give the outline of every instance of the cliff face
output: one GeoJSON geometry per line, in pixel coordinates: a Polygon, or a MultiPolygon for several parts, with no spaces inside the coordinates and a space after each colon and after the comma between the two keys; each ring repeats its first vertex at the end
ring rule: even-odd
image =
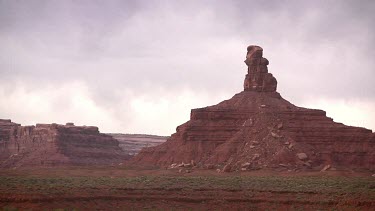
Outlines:
{"type": "Polygon", "coordinates": [[[11,155],[9,149],[8,151],[7,147],[10,137],[10,131],[11,131],[13,127],[19,126],[21,125],[11,122],[11,120],[0,119],[0,161],[5,159],[9,157],[11,155]]]}
{"type": "Polygon", "coordinates": [[[0,127],[1,134],[8,134],[1,143],[0,150],[4,153],[0,161],[0,166],[5,167],[56,165],[106,165],[114,163],[119,163],[130,157],[119,148],[118,142],[110,136],[99,133],[98,127],[75,126],[71,123],[66,125],[50,124],[38,124],[35,126],[22,126],[12,123],[12,127],[8,125],[0,127]]]}
{"type": "Polygon", "coordinates": [[[213,106],[197,109],[192,109],[189,121],[177,127],[177,131],[167,142],[155,147],[145,148],[132,160],[136,163],[151,165],[167,166],[176,163],[190,163],[192,159],[197,164],[202,166],[206,165],[227,166],[233,169],[239,169],[246,170],[250,169],[269,168],[299,169],[304,168],[319,169],[328,165],[338,168],[365,169],[375,169],[375,136],[372,131],[364,128],[352,127],[337,123],[327,116],[324,111],[298,107],[283,99],[276,91],[277,81],[267,70],[268,60],[262,57],[263,50],[258,46],[249,46],[245,62],[248,66],[248,71],[244,83],[244,91],[235,95],[230,99],[213,106]]]}

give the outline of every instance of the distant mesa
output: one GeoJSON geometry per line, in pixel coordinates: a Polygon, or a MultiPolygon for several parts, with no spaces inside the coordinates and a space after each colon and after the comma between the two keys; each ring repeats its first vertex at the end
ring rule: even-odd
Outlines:
{"type": "Polygon", "coordinates": [[[90,126],[75,126],[72,122],[65,125],[54,124],[36,124],[36,126],[24,126],[11,122],[11,120],[0,120],[0,167],[48,166],[69,165],[109,165],[123,162],[131,157],[124,153],[119,146],[119,142],[110,136],[105,134],[100,133],[98,127],[90,126]]]}
{"type": "Polygon", "coordinates": [[[139,134],[127,134],[111,133],[107,133],[119,142],[120,149],[121,148],[124,152],[124,153],[130,156],[133,156],[139,153],[140,150],[145,147],[150,147],[159,145],[164,142],[170,137],[153,135],[139,134]]]}
{"type": "Polygon", "coordinates": [[[155,165],[173,168],[177,166],[192,165],[203,168],[217,168],[223,171],[266,169],[275,169],[293,171],[306,170],[355,169],[375,170],[375,136],[372,131],[364,128],[347,126],[333,121],[323,110],[309,109],[296,106],[281,97],[277,90],[277,80],[267,69],[269,61],[263,57],[263,48],[251,44],[247,49],[245,64],[249,67],[244,82],[244,90],[231,98],[216,105],[191,110],[190,120],[176,128],[176,132],[163,144],[153,147],[147,147],[131,160],[134,164],[145,165],[155,165]]]}

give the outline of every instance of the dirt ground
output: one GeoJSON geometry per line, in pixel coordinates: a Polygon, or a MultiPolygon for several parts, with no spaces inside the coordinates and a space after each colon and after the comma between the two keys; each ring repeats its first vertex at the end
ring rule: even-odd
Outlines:
{"type": "Polygon", "coordinates": [[[0,210],[226,210],[375,210],[375,179],[370,172],[333,171],[321,172],[288,172],[262,171],[219,173],[214,170],[193,170],[187,174],[186,169],[181,172],[177,169],[166,170],[160,169],[142,169],[122,166],[120,167],[65,167],[43,168],[0,169],[0,210]]]}

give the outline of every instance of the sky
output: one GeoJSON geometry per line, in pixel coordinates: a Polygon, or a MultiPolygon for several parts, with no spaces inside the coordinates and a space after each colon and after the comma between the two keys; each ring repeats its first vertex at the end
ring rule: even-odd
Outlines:
{"type": "Polygon", "coordinates": [[[264,47],[264,57],[271,61],[268,70],[278,79],[278,90],[284,98],[299,106],[325,110],[334,121],[375,130],[375,28],[373,24],[375,17],[375,1],[358,0],[322,1],[204,1],[177,1],[75,0],[0,0],[0,118],[27,125],[38,123],[60,123],[73,122],[77,125],[95,125],[103,132],[134,133],[168,135],[174,133],[177,126],[189,120],[191,109],[216,104],[243,90],[243,82],[247,69],[244,62],[247,46],[253,44],[264,47]]]}

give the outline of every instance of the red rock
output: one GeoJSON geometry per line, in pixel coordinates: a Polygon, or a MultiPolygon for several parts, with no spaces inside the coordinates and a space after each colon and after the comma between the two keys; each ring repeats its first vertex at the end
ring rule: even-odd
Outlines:
{"type": "Polygon", "coordinates": [[[331,165],[327,165],[320,171],[323,172],[331,168],[331,165]]]}
{"type": "Polygon", "coordinates": [[[299,158],[297,159],[304,160],[305,160],[309,157],[304,153],[298,153],[295,155],[299,158]]]}
{"type": "Polygon", "coordinates": [[[222,172],[231,172],[232,170],[231,166],[232,165],[228,164],[224,166],[222,172]]]}
{"type": "Polygon", "coordinates": [[[250,167],[251,165],[251,163],[247,162],[245,164],[244,162],[241,166],[241,168],[245,168],[246,169],[250,167]]]}
{"type": "Polygon", "coordinates": [[[10,131],[11,131],[13,127],[20,126],[19,124],[14,123],[7,119],[0,119],[0,162],[6,159],[12,155],[7,148],[9,142],[10,136],[10,131]]]}
{"type": "Polygon", "coordinates": [[[18,124],[9,124],[6,126],[0,127],[1,133],[9,133],[8,138],[3,143],[0,148],[7,156],[2,156],[0,162],[0,167],[55,165],[108,165],[114,163],[120,163],[125,159],[130,157],[125,155],[119,146],[119,142],[108,135],[99,133],[98,127],[82,126],[74,126],[74,124],[63,125],[53,124],[38,124],[35,126],[21,126],[18,124]],[[9,129],[9,125],[12,127],[9,129]]]}
{"type": "Polygon", "coordinates": [[[249,46],[247,49],[247,53],[245,62],[248,67],[248,73],[245,78],[244,85],[244,91],[252,91],[271,92],[275,92],[277,87],[277,81],[270,72],[269,74],[267,66],[269,64],[268,60],[262,57],[263,53],[263,49],[258,46],[249,46]]]}
{"type": "Polygon", "coordinates": [[[215,167],[215,165],[213,164],[207,164],[205,165],[206,169],[214,169],[215,167]]]}
{"type": "Polygon", "coordinates": [[[192,109],[189,121],[177,127],[177,132],[170,137],[166,142],[156,147],[144,148],[137,156],[133,158],[133,162],[143,164],[165,166],[175,163],[188,162],[192,160],[201,165],[211,164],[224,166],[230,164],[236,170],[242,167],[235,163],[244,163],[249,161],[257,154],[258,158],[256,163],[252,163],[252,168],[277,168],[279,163],[286,163],[303,168],[304,163],[299,160],[295,153],[304,152],[309,156],[311,168],[317,168],[321,169],[321,165],[328,163],[338,167],[356,169],[375,169],[375,134],[370,130],[358,127],[352,127],[337,123],[327,116],[325,111],[298,107],[283,99],[280,94],[276,92],[276,79],[271,83],[264,82],[267,74],[266,61],[262,56],[264,51],[258,46],[249,46],[245,62],[248,66],[248,74],[245,81],[245,90],[216,105],[203,108],[192,109]],[[259,142],[256,148],[251,149],[253,141],[259,142]],[[284,144],[290,142],[289,147],[284,144]],[[275,131],[275,127],[281,129],[275,131]]]}

